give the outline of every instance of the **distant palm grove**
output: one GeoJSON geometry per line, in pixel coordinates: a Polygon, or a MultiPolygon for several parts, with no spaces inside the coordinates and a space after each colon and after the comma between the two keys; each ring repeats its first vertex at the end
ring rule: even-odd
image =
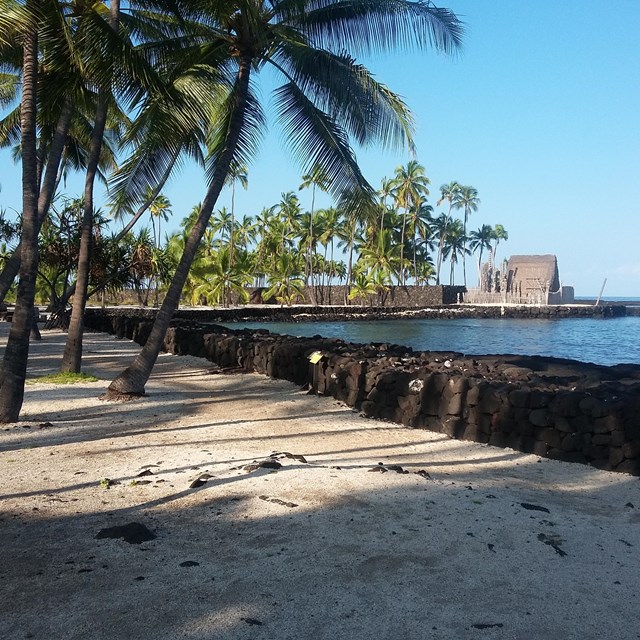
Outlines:
{"type": "MultiPolygon", "coordinates": [[[[316,192],[328,190],[319,173],[303,175],[298,190],[283,192],[279,201],[253,216],[235,212],[235,193],[230,206],[213,211],[182,291],[182,303],[190,305],[223,305],[249,302],[249,288],[260,287],[263,299],[291,305],[302,298],[302,290],[308,287],[313,302],[327,302],[326,287],[332,284],[347,284],[347,298],[333,303],[357,304],[368,296],[384,294],[392,285],[466,283],[466,257],[475,256],[470,282],[477,283],[483,258],[494,259],[498,243],[509,236],[503,225],[484,225],[467,233],[468,214],[476,211],[480,202],[476,189],[453,182],[440,187],[435,204],[446,209],[437,215],[429,201],[430,183],[421,164],[414,161],[397,168],[393,178],[384,180],[368,217],[353,217],[342,207],[315,208],[316,192]],[[311,207],[307,209],[301,205],[304,189],[309,190],[311,207]]],[[[111,207],[107,216],[99,209],[94,217],[89,293],[101,301],[126,300],[144,306],[159,306],[202,205],[198,204],[179,224],[181,231],[163,235],[162,230],[175,213],[170,200],[160,194],[152,197],[137,231],[112,232],[113,219],[123,215],[111,207]]],[[[44,222],[39,241],[40,264],[36,284],[36,300],[52,309],[64,309],[74,280],[80,242],[82,199],[69,199],[61,195],[52,205],[49,218],[44,222]]],[[[4,269],[19,238],[19,227],[4,217],[0,220],[1,248],[0,269],[4,269]]],[[[238,186],[247,189],[250,183],[245,168],[230,174],[229,187],[233,193],[238,186]]],[[[15,284],[6,299],[15,298],[15,284]]]]}
{"type": "Polygon", "coordinates": [[[264,286],[264,295],[288,304],[295,301],[306,284],[314,293],[330,283],[346,283],[350,303],[395,284],[439,282],[467,281],[467,257],[495,256],[496,245],[508,235],[500,224],[469,231],[479,201],[476,189],[454,181],[433,193],[426,170],[414,158],[414,120],[405,102],[357,61],[358,56],[398,51],[455,53],[462,45],[464,26],[453,12],[423,0],[150,0],[143,1],[0,0],[0,142],[8,160],[21,163],[22,210],[16,217],[3,210],[0,219],[0,303],[16,302],[0,375],[0,422],[16,421],[22,402],[35,302],[46,303],[68,332],[60,371],[80,372],[84,311],[90,296],[106,299],[121,291],[133,292],[140,303],[158,306],[154,327],[139,356],[108,387],[114,398],[142,394],[179,301],[197,304],[224,304],[247,299],[247,286],[264,286]],[[268,122],[258,82],[267,68],[273,89],[270,107],[288,154],[300,165],[301,180],[261,211],[235,211],[236,190],[251,187],[250,169],[268,122]],[[186,162],[201,166],[207,186],[192,211],[177,211],[161,191],[186,162]],[[376,191],[361,172],[354,149],[373,147],[407,151],[407,161],[376,191]],[[84,177],[83,192],[64,195],[66,178],[74,172],[84,177]],[[107,200],[96,202],[96,180],[107,185],[107,200]],[[224,189],[231,195],[231,207],[221,209],[217,200],[224,189]],[[318,193],[326,192],[335,206],[318,208],[318,193]],[[170,216],[181,221],[179,233],[167,236],[170,216]]]}

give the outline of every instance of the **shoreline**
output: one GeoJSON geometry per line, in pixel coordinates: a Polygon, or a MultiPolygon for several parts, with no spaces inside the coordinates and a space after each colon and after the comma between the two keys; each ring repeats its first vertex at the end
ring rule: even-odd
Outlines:
{"type": "MultiPolygon", "coordinates": [[[[263,305],[246,305],[227,308],[219,307],[180,307],[173,316],[175,320],[202,322],[251,322],[255,321],[290,322],[311,322],[318,321],[329,322],[368,321],[402,319],[412,319],[500,318],[517,320],[522,319],[546,319],[553,320],[569,318],[616,318],[634,314],[624,305],[611,304],[598,306],[578,305],[515,305],[503,304],[469,305],[463,304],[421,308],[407,307],[359,307],[338,305],[324,306],[295,305],[289,306],[263,305]]],[[[128,315],[134,310],[138,316],[150,319],[155,317],[157,309],[131,306],[105,307],[109,313],[128,315]]],[[[93,306],[87,308],[97,311],[99,307],[93,306]]]]}

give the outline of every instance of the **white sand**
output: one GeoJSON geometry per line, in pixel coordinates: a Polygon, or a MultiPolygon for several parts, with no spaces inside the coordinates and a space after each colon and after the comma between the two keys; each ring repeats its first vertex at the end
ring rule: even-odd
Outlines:
{"type": "MultiPolygon", "coordinates": [[[[39,383],[27,386],[22,423],[0,426],[0,638],[83,639],[322,639],[326,638],[435,639],[640,639],[640,486],[638,478],[549,460],[366,419],[331,399],[307,395],[290,384],[255,375],[212,375],[208,361],[162,355],[147,388],[148,397],[125,405],[96,399],[138,350],[137,345],[100,334],[86,334],[84,368],[102,381],[65,387],[39,383]],[[140,545],[94,537],[103,528],[131,522],[146,524],[158,537],[140,545]],[[306,457],[307,463],[282,457],[282,469],[248,472],[237,468],[283,450],[306,457]],[[378,463],[403,465],[409,474],[369,472],[378,463]],[[205,471],[212,476],[202,488],[189,490],[189,483],[205,471]],[[99,482],[107,477],[119,483],[104,489],[99,482]],[[523,503],[545,508],[548,512],[523,508],[523,503]],[[154,475],[136,478],[147,467],[154,475]],[[430,479],[414,473],[425,469],[430,479]]],[[[62,334],[45,331],[42,343],[33,343],[30,376],[56,371],[64,340],[62,334]]],[[[0,348],[9,326],[0,322],[0,348]]]]}

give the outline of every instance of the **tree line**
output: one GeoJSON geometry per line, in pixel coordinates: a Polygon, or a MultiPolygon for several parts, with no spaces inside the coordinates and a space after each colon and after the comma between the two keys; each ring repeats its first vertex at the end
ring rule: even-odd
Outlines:
{"type": "MultiPolygon", "coordinates": [[[[0,281],[0,296],[3,300],[16,277],[15,312],[0,372],[0,422],[16,421],[22,403],[35,296],[43,281],[71,310],[61,371],[80,372],[84,310],[93,287],[115,286],[117,272],[125,279],[124,263],[143,266],[150,255],[156,264],[137,274],[143,280],[164,278],[159,258],[175,252],[152,332],[138,357],[108,386],[111,398],[142,395],[172,316],[207,244],[200,241],[213,231],[210,220],[225,184],[233,186],[256,155],[267,119],[256,83],[267,67],[280,78],[271,103],[288,149],[314,187],[326,189],[353,226],[349,248],[355,250],[358,234],[379,213],[378,249],[362,246],[356,263],[349,265],[355,278],[365,275],[355,267],[370,254],[371,273],[388,273],[401,283],[418,276],[419,250],[410,216],[417,211],[411,186],[399,189],[400,222],[394,221],[392,212],[380,211],[378,194],[362,175],[352,145],[413,149],[413,119],[406,104],[356,60],[357,55],[397,50],[454,52],[461,47],[464,26],[454,13],[427,0],[221,0],[165,0],[92,2],[45,0],[0,0],[0,145],[13,148],[22,169],[22,203],[18,243],[5,259],[0,281]],[[150,244],[139,231],[136,250],[131,242],[133,225],[149,210],[160,205],[163,185],[185,161],[200,164],[208,184],[200,205],[190,215],[184,232],[161,248],[159,227],[150,244]],[[96,180],[107,181],[114,211],[128,219],[123,229],[105,245],[104,268],[99,258],[103,225],[94,198],[96,180]],[[81,170],[85,177],[83,194],[78,200],[51,206],[67,172],[81,170]],[[76,260],[72,267],[54,266],[56,254],[76,260]],[[400,255],[383,257],[385,247],[399,246],[400,255]],[[73,243],[57,242],[65,233],[75,234],[73,243]]],[[[284,264],[303,260],[302,276],[312,283],[322,276],[313,247],[320,240],[313,228],[322,219],[313,208],[296,252],[276,253],[282,271],[301,268],[284,264]]],[[[222,273],[243,272],[242,262],[249,253],[232,218],[226,245],[215,250],[222,273]]],[[[294,222],[279,210],[283,246],[290,242],[294,222]]],[[[206,299],[212,282],[199,291],[206,299]]],[[[223,299],[233,285],[227,279],[223,299]]]]}

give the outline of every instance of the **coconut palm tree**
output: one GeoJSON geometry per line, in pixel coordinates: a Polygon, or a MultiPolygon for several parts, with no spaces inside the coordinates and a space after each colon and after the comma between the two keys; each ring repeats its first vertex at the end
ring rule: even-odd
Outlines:
{"type": "Polygon", "coordinates": [[[263,295],[264,299],[274,298],[283,305],[290,305],[297,299],[303,298],[302,288],[304,287],[304,282],[303,277],[304,269],[300,254],[296,254],[289,252],[285,252],[276,256],[267,274],[269,288],[263,295]]]}
{"type": "Polygon", "coordinates": [[[30,333],[33,322],[34,302],[38,262],[38,210],[37,137],[36,118],[37,104],[39,4],[38,0],[26,0],[24,15],[19,16],[23,21],[22,41],[23,53],[21,110],[20,115],[22,154],[22,199],[23,207],[21,229],[21,263],[15,310],[0,372],[0,423],[17,421],[23,401],[30,333]]]}
{"type": "Polygon", "coordinates": [[[458,262],[460,257],[470,253],[466,247],[467,239],[464,234],[464,227],[461,221],[456,219],[450,222],[447,228],[445,239],[445,243],[443,252],[444,258],[450,260],[450,284],[452,287],[455,283],[455,266],[458,262]]]}
{"type": "Polygon", "coordinates": [[[229,306],[232,294],[236,294],[241,302],[247,302],[249,298],[246,287],[252,280],[251,265],[246,253],[241,250],[237,252],[238,261],[232,266],[230,262],[230,246],[220,248],[214,259],[195,265],[192,270],[194,278],[201,282],[193,288],[192,302],[203,300],[209,305],[217,305],[222,303],[225,307],[229,306]]]}
{"type": "Polygon", "coordinates": [[[418,203],[410,209],[409,220],[409,234],[413,251],[413,260],[412,258],[414,280],[418,278],[418,260],[419,246],[426,250],[432,242],[431,237],[431,229],[432,219],[431,214],[433,210],[432,206],[425,202],[423,203],[418,203]]]}
{"type": "Polygon", "coordinates": [[[444,244],[448,225],[451,218],[451,213],[453,206],[454,200],[457,196],[460,186],[458,182],[454,181],[447,184],[441,185],[440,190],[441,196],[436,205],[439,206],[444,202],[448,202],[449,206],[447,214],[438,217],[436,226],[438,231],[439,240],[436,264],[436,285],[440,285],[440,273],[443,256],[444,244]]]}
{"type": "MultiPolygon", "coordinates": [[[[467,228],[468,218],[471,213],[477,211],[480,201],[477,190],[471,186],[464,186],[460,185],[453,198],[453,206],[457,209],[461,209],[464,211],[463,234],[466,244],[467,234],[467,228]]],[[[465,251],[462,253],[463,261],[463,282],[466,287],[466,256],[469,252],[465,251]]]]}
{"type": "Polygon", "coordinates": [[[312,239],[314,238],[314,232],[313,227],[315,212],[315,197],[317,188],[324,192],[328,190],[329,186],[327,176],[320,167],[316,165],[312,168],[310,172],[303,175],[299,190],[302,190],[311,187],[312,191],[312,197],[310,214],[308,220],[308,236],[309,242],[307,245],[307,271],[308,279],[305,283],[310,284],[310,293],[311,301],[314,306],[317,304],[313,282],[314,278],[313,267],[312,239]]]}
{"type": "MultiPolygon", "coordinates": [[[[429,178],[426,176],[424,167],[414,160],[410,160],[406,166],[400,166],[396,168],[393,180],[393,194],[398,208],[402,208],[404,212],[402,219],[402,226],[400,242],[401,251],[400,262],[403,263],[407,220],[408,214],[411,208],[418,208],[429,194],[428,186],[430,182],[429,178]]],[[[405,285],[405,276],[403,270],[400,275],[399,284],[405,285]]]]}
{"type": "Polygon", "coordinates": [[[478,285],[481,291],[483,287],[482,276],[482,257],[484,250],[491,251],[492,246],[491,242],[494,237],[494,229],[489,225],[484,224],[482,227],[475,231],[472,231],[469,236],[469,247],[471,254],[478,252],[477,264],[478,272],[478,285]]]}
{"type": "Polygon", "coordinates": [[[189,237],[183,255],[145,346],[132,365],[113,381],[108,389],[115,394],[140,394],[153,368],[199,243],[232,164],[249,161],[254,156],[265,117],[250,85],[251,76],[270,66],[285,82],[275,90],[275,106],[293,157],[302,161],[305,172],[318,165],[326,173],[333,195],[349,194],[354,209],[371,199],[374,192],[362,176],[348,141],[351,134],[361,145],[376,142],[395,145],[411,139],[411,119],[403,102],[354,61],[353,53],[390,50],[400,45],[435,46],[448,52],[458,48],[462,25],[451,11],[436,8],[429,3],[380,0],[355,0],[346,7],[342,2],[301,0],[201,0],[184,7],[186,26],[191,18],[198,18],[198,41],[192,50],[181,52],[180,61],[191,60],[200,73],[218,74],[216,89],[218,108],[214,115],[214,126],[203,123],[211,132],[209,185],[199,217],[189,237]]]}
{"type": "Polygon", "coordinates": [[[235,192],[236,184],[239,184],[244,190],[248,190],[248,169],[246,164],[233,164],[228,173],[226,184],[231,186],[231,208],[230,212],[231,220],[230,226],[232,231],[229,236],[229,266],[232,267],[234,260],[234,249],[235,209],[235,192]]]}
{"type": "Polygon", "coordinates": [[[492,265],[493,263],[495,266],[497,248],[501,240],[508,241],[509,236],[508,232],[502,224],[496,224],[493,229],[493,246],[491,250],[492,256],[492,265]]]}
{"type": "MultiPolygon", "coordinates": [[[[84,193],[84,208],[76,277],[76,285],[70,322],[64,351],[60,368],[60,372],[72,372],[79,373],[81,366],[83,327],[89,280],[91,248],[93,233],[94,205],[94,185],[97,174],[109,109],[109,104],[112,98],[112,75],[108,74],[99,78],[97,83],[99,88],[95,115],[88,154],[84,193]]],[[[119,30],[120,12],[120,0],[109,0],[109,26],[116,34],[119,30]]],[[[101,61],[108,69],[112,63],[109,59],[101,61]]]]}
{"type": "Polygon", "coordinates": [[[357,272],[354,280],[349,289],[348,297],[349,301],[355,301],[359,299],[365,300],[371,297],[377,293],[376,285],[373,279],[365,272],[357,272]]]}

